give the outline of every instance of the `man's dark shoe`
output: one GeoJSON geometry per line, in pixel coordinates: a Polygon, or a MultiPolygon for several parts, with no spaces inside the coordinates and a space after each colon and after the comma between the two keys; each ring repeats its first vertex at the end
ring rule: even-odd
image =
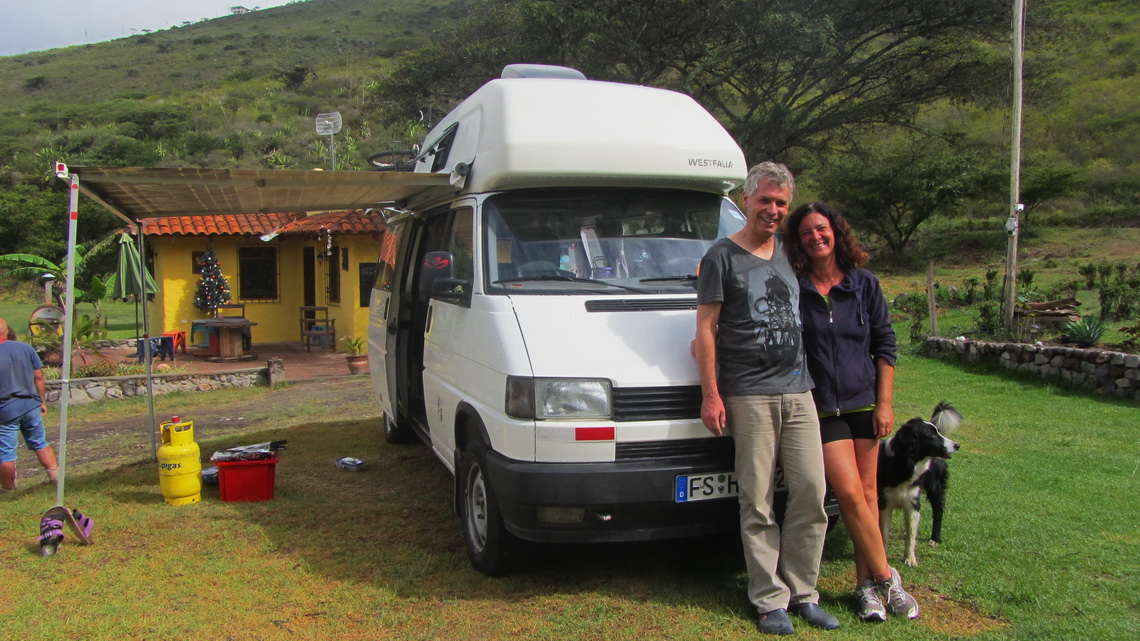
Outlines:
{"type": "Polygon", "coordinates": [[[789,607],[789,611],[803,619],[810,625],[816,628],[827,630],[835,629],[840,627],[838,619],[834,616],[827,613],[815,603],[805,603],[794,604],[789,607]]]}
{"type": "Polygon", "coordinates": [[[789,635],[794,633],[794,628],[790,619],[785,609],[777,609],[759,615],[758,625],[759,631],[766,634],[781,635],[789,635]]]}

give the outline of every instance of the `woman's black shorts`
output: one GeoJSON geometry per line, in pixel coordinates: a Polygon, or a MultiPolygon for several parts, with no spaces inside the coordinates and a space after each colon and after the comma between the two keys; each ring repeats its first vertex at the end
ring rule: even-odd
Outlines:
{"type": "Polygon", "coordinates": [[[863,439],[876,439],[873,418],[873,411],[868,410],[848,413],[837,416],[824,416],[819,418],[822,440],[823,444],[840,440],[863,439]]]}

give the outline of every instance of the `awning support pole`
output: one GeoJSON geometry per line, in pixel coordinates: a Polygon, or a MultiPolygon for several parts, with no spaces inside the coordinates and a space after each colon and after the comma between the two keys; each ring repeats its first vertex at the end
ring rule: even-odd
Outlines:
{"type": "Polygon", "coordinates": [[[139,231],[138,236],[140,254],[138,263],[140,288],[142,293],[142,323],[144,342],[145,346],[143,351],[145,362],[145,370],[149,418],[148,429],[150,434],[151,454],[152,460],[157,460],[156,428],[155,417],[151,346],[149,336],[148,309],[149,305],[146,282],[146,248],[142,223],[138,221],[137,226],[139,231]]]}
{"type": "Polygon", "coordinates": [[[63,505],[66,475],[68,410],[70,395],[71,358],[73,339],[73,326],[75,299],[74,288],[78,207],[79,177],[75,174],[68,174],[70,181],[68,216],[68,234],[64,323],[64,333],[62,345],[59,454],[58,459],[58,477],[56,487],[56,505],[63,505]]]}

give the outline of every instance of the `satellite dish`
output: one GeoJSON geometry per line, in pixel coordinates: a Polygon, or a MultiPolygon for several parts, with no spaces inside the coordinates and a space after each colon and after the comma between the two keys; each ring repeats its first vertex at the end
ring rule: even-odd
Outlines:
{"type": "Polygon", "coordinates": [[[341,131],[342,125],[342,117],[338,110],[337,112],[321,113],[317,115],[315,121],[316,133],[319,135],[333,135],[341,131]]]}

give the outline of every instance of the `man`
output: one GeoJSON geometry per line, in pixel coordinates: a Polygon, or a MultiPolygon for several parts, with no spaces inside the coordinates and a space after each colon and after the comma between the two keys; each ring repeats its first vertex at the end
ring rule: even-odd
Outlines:
{"type": "Polygon", "coordinates": [[[745,183],[743,203],[747,224],[738,232],[712,245],[702,260],[699,272],[696,353],[703,394],[702,421],[714,435],[731,434],[735,442],[742,540],[749,577],[749,597],[759,612],[758,629],[767,634],[793,634],[789,611],[816,628],[831,629],[839,626],[838,620],[818,607],[817,580],[827,522],[823,506],[825,483],[820,431],[801,339],[798,281],[786,258],[777,229],[787,215],[794,190],[794,177],[784,165],[767,161],[752,168],[745,183]],[[776,524],[773,505],[776,456],[780,456],[789,495],[782,526],[776,524]]]}
{"type": "Polygon", "coordinates": [[[22,434],[28,448],[35,452],[40,463],[46,470],[50,480],[54,482],[57,476],[57,460],[54,452],[45,439],[45,431],[42,417],[47,413],[45,388],[41,360],[31,346],[21,342],[9,339],[9,328],[6,321],[0,317],[0,491],[10,491],[16,489],[16,467],[17,435],[22,434]]]}

